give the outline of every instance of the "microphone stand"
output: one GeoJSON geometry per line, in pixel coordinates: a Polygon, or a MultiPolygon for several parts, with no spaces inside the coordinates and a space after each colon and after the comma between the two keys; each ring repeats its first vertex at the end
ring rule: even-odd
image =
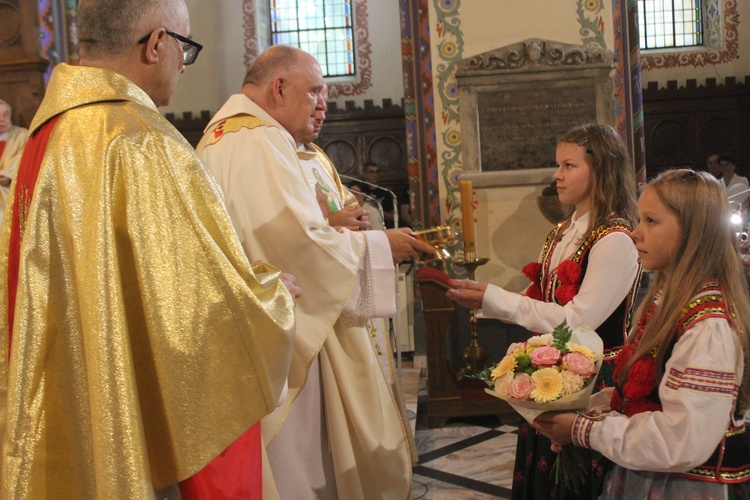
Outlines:
{"type": "Polygon", "coordinates": [[[732,199],[744,194],[746,194],[750,192],[750,189],[746,189],[738,193],[736,193],[727,197],[728,199],[729,200],[733,200],[732,199]]]}
{"type": "Polygon", "coordinates": [[[365,198],[375,203],[381,218],[384,226],[385,224],[385,220],[383,207],[381,202],[375,197],[356,189],[348,188],[350,192],[361,195],[365,198]]]}
{"type": "Polygon", "coordinates": [[[389,189],[373,183],[368,182],[358,178],[340,174],[339,175],[340,178],[345,179],[366,185],[374,189],[381,189],[387,192],[391,195],[393,202],[394,223],[394,227],[398,229],[398,212],[399,214],[398,200],[396,195],[393,191],[389,189]]]}

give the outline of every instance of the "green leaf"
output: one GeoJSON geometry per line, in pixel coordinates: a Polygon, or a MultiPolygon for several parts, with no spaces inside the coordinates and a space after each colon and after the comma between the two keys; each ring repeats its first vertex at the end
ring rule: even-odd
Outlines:
{"type": "Polygon", "coordinates": [[[461,378],[467,378],[478,379],[491,382],[492,378],[491,374],[494,366],[491,368],[485,368],[481,371],[470,374],[466,374],[461,378]]]}
{"type": "Polygon", "coordinates": [[[553,339],[551,346],[556,348],[560,350],[564,349],[572,336],[572,330],[568,327],[566,319],[555,328],[552,333],[553,339]]]}

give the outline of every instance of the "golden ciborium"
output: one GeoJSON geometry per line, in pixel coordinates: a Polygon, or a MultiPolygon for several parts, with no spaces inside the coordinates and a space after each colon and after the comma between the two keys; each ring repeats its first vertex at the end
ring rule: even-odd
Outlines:
{"type": "Polygon", "coordinates": [[[434,247],[436,249],[437,253],[433,260],[446,260],[452,257],[445,246],[452,242],[456,239],[456,235],[450,226],[438,226],[413,232],[415,237],[434,247]]]}

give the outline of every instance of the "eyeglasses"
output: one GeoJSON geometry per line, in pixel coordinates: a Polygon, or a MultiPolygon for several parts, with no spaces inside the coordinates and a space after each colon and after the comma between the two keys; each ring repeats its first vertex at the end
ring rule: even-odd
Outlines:
{"type": "MultiPolygon", "coordinates": [[[[165,28],[166,33],[182,43],[181,47],[183,52],[183,64],[187,66],[194,63],[203,47],[202,45],[188,38],[168,30],[165,28]]],[[[145,43],[151,35],[152,31],[139,40],[138,39],[138,44],[145,43]]]]}

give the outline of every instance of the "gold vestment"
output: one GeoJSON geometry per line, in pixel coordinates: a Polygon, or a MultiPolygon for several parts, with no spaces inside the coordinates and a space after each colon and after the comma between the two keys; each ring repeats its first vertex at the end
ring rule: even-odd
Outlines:
{"type": "Polygon", "coordinates": [[[146,93],[119,74],[103,69],[62,65],[55,67],[45,98],[31,125],[31,134],[52,116],[61,115],[50,138],[40,169],[22,239],[12,347],[8,357],[8,245],[10,223],[3,224],[0,263],[0,432],[3,437],[0,471],[3,498],[151,498],[156,490],[194,474],[276,406],[289,367],[294,324],[293,301],[272,267],[250,265],[236,237],[217,186],[191,147],[173,126],[161,116],[146,93]]]}

